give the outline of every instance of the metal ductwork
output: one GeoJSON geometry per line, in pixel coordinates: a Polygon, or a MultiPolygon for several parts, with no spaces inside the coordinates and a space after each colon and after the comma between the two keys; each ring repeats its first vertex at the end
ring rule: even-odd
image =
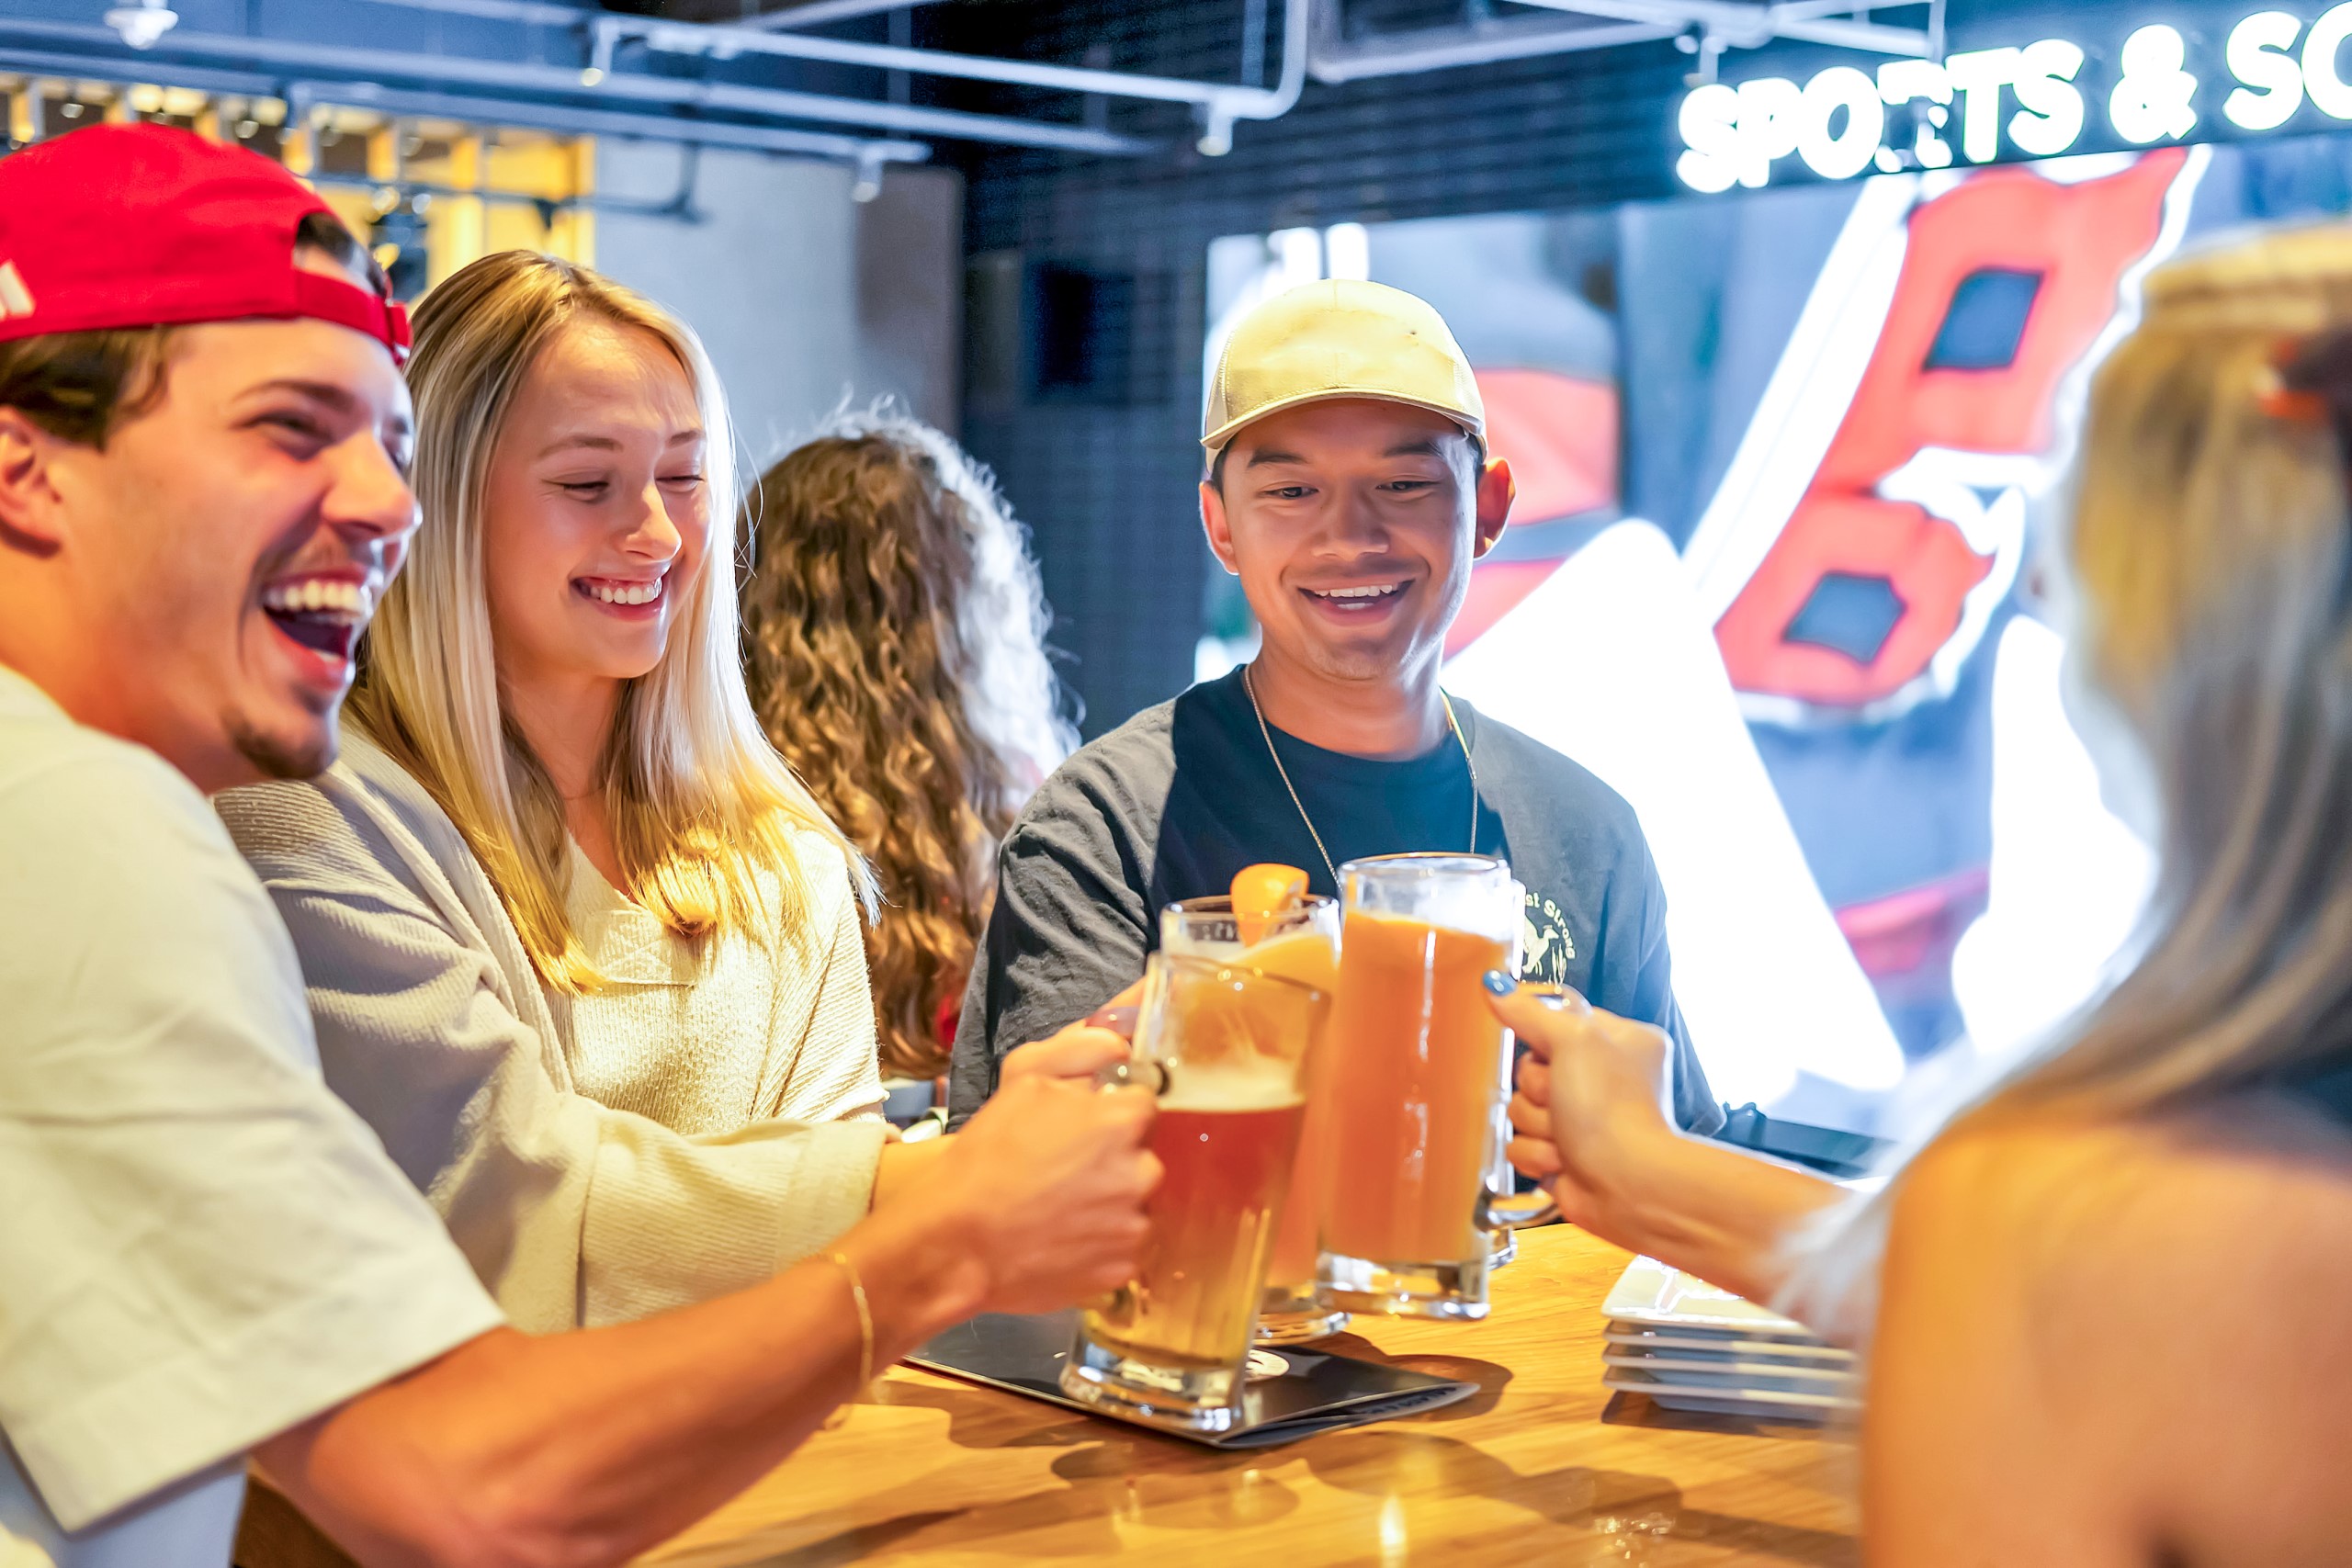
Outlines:
{"type": "Polygon", "coordinates": [[[1511,16],[1495,16],[1490,6],[1472,3],[1459,25],[1354,35],[1344,26],[1344,0],[1318,0],[1311,39],[1309,73],[1317,81],[1334,84],[1671,39],[1698,61],[1694,77],[1712,81],[1720,57],[1730,49],[1753,49],[1784,39],[1898,56],[1941,57],[1943,0],[1911,0],[1905,4],[1856,5],[1850,0],[1781,0],[1771,5],[1736,0],[1520,0],[1511,16]],[[1873,12],[1900,12],[1926,19],[1923,27],[1895,27],[1873,18],[1873,12]]]}
{"type": "Polygon", "coordinates": [[[675,20],[570,0],[285,0],[242,6],[242,31],[200,31],[163,0],[14,0],[0,22],[0,70],[144,82],[423,114],[443,112],[543,129],[834,158],[855,164],[866,195],[888,164],[928,158],[931,140],[957,140],[1084,154],[1134,156],[1164,150],[1165,141],[1108,129],[1099,105],[1111,98],[1190,107],[1201,152],[1226,152],[1238,121],[1276,119],[1295,107],[1308,77],[1338,83],[1672,39],[1698,58],[1696,77],[1710,78],[1723,51],[1788,39],[1898,55],[1939,55],[1942,4],[1875,6],[1835,0],[1528,0],[1496,17],[1487,0],[1466,0],[1461,25],[1366,36],[1349,28],[1341,0],[1238,0],[1235,18],[1243,82],[1202,81],[1094,67],[977,55],[839,36],[816,29],[893,12],[893,39],[910,39],[904,17],[924,0],[811,0],[728,21],[675,20]],[[902,84],[916,76],[1066,92],[1080,113],[1071,118],[981,113],[909,101],[902,84]],[[876,72],[877,96],[811,90],[797,82],[813,66],[876,72]],[[1926,10],[1927,28],[1892,27],[1872,13],[1926,10]],[[1273,85],[1261,85],[1272,20],[1281,56],[1273,85]]]}

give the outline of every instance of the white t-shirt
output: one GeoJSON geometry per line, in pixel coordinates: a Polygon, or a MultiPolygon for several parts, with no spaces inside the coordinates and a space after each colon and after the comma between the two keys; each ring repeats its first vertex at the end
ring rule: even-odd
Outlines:
{"type": "Polygon", "coordinates": [[[434,1213],[363,1123],[322,1086],[297,956],[272,905],[198,791],[153,754],[74,723],[30,682],[0,666],[0,1564],[49,1558],[61,1568],[223,1568],[243,1495],[243,1455],[254,1445],[499,1325],[501,1316],[434,1213]]]}

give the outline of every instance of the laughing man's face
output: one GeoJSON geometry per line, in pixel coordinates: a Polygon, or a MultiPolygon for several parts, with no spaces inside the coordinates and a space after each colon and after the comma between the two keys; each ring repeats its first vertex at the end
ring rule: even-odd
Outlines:
{"type": "Polygon", "coordinates": [[[1220,487],[1203,486],[1204,518],[1214,551],[1239,579],[1271,651],[1308,671],[1340,681],[1390,681],[1442,656],[1445,635],[1464,602],[1473,561],[1498,536],[1508,509],[1509,474],[1497,464],[1482,469],[1476,443],[1450,419],[1420,409],[1375,400],[1338,399],[1292,408],[1245,426],[1227,448],[1220,487]],[[1498,487],[1502,508],[1482,504],[1482,491],[1498,487]]]}
{"type": "Polygon", "coordinates": [[[404,476],[412,444],[409,393],[384,344],[343,326],[309,319],[201,324],[175,332],[158,400],[117,426],[103,448],[62,447],[51,467],[74,520],[63,563],[79,619],[98,631],[86,655],[102,661],[106,728],[156,750],[208,791],[265,778],[311,776],[334,759],[339,706],[352,681],[357,640],[404,552],[418,514],[404,476]]]}

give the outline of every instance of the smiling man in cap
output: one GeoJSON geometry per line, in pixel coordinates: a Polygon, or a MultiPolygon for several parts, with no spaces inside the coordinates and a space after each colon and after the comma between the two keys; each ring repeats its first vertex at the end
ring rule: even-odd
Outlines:
{"type": "Polygon", "coordinates": [[[952,1068],[951,1113],[960,1120],[994,1092],[1003,1051],[1089,1013],[1137,978],[1168,901],[1222,893],[1241,867],[1272,861],[1305,868],[1313,892],[1337,895],[1337,867],[1353,858],[1403,852],[1471,852],[1507,858],[1526,887],[1524,946],[1530,979],[1575,986],[1600,1008],[1660,1026],[1674,1039],[1677,1120],[1701,1133],[1722,1124],[1672,996],[1662,890],[1632,808],[1577,763],[1448,698],[1438,683],[1446,635],[1464,602],[1472,566],[1501,536],[1514,494],[1507,463],[1486,453],[1483,407],[1473,370],[1439,314],[1418,297],[1366,281],[1304,284],[1264,302],[1239,321],[1218,358],[1201,437],[1210,466],[1199,497],[1209,547],[1240,583],[1263,633],[1250,663],[1141,714],[1071,757],[1035,795],[1001,850],[998,897],[967,994],[952,1068]]]}
{"type": "Polygon", "coordinates": [[[1035,1078],[1007,1092],[1008,1114],[956,1141],[937,1195],[877,1212],[821,1257],[731,1296],[616,1327],[527,1339],[507,1326],[435,1214],[364,1125],[323,1085],[292,942],[204,796],[228,785],[313,773],[332,761],[359,637],[414,527],[403,314],[358,244],[294,176],[258,155],[153,125],[82,130],[0,161],[0,1568],[226,1568],[249,1454],[355,1557],[371,1563],[620,1563],[758,1477],[878,1368],[977,1310],[1039,1311],[1096,1294],[1130,1277],[1145,1229],[1149,1102],[1035,1078]]]}

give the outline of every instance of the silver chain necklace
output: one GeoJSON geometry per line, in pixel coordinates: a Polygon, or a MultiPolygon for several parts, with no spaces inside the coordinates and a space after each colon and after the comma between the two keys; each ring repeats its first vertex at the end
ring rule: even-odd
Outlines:
{"type": "MultiPolygon", "coordinates": [[[[1339,879],[1335,863],[1288,773],[1272,739],[1271,731],[1255,692],[1251,671],[1246,664],[1242,670],[1243,682],[1268,752],[1294,805],[1317,849],[1329,874],[1335,892],[1339,891],[1339,879]]],[[[1471,784],[1470,828],[1467,852],[1476,855],[1480,791],[1474,761],[1448,696],[1441,689],[1440,694],[1450,730],[1462,751],[1471,784]]]]}

